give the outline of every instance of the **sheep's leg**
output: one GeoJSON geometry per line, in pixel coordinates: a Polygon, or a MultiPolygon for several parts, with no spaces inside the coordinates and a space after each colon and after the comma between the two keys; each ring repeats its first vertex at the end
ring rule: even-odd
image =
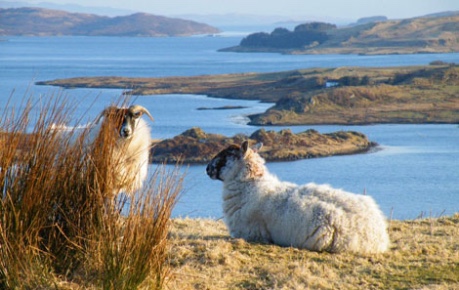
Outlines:
{"type": "Polygon", "coordinates": [[[322,225],[318,227],[313,231],[311,235],[307,236],[304,242],[304,247],[310,250],[322,252],[320,251],[326,251],[330,246],[332,239],[333,233],[330,229],[330,227],[322,225]]]}

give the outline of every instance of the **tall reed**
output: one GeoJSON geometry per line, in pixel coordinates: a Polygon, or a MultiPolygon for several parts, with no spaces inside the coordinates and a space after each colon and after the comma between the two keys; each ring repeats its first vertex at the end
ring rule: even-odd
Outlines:
{"type": "Polygon", "coordinates": [[[147,182],[147,186],[131,198],[116,198],[114,183],[114,163],[119,161],[104,158],[114,145],[113,128],[107,128],[99,141],[89,147],[83,141],[87,132],[72,131],[65,133],[51,128],[52,124],[68,123],[73,109],[65,98],[51,97],[40,107],[30,99],[19,114],[11,106],[5,109],[0,120],[0,188],[2,192],[0,203],[0,289],[21,289],[54,287],[66,281],[104,289],[136,289],[144,285],[150,289],[162,289],[168,270],[165,261],[167,253],[167,237],[170,215],[181,190],[183,176],[177,167],[169,171],[160,166],[147,182]],[[126,203],[130,206],[124,215],[119,214],[126,203]]]}

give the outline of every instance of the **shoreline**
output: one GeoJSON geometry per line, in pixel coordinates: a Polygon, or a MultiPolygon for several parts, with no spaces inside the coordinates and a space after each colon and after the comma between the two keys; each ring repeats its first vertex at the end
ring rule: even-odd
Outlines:
{"type": "Polygon", "coordinates": [[[371,56],[417,54],[430,54],[453,53],[457,53],[459,48],[439,47],[433,47],[428,50],[423,50],[416,47],[397,47],[393,48],[377,47],[378,48],[372,47],[367,48],[363,47],[330,47],[310,48],[305,50],[291,49],[280,49],[265,47],[260,48],[254,47],[246,47],[238,45],[217,50],[220,52],[247,53],[276,53],[286,55],[320,55],[335,54],[354,55],[371,56]]]}

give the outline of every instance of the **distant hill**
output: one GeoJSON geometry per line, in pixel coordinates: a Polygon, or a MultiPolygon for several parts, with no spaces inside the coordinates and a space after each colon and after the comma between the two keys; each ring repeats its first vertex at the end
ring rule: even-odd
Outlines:
{"type": "Polygon", "coordinates": [[[0,9],[0,35],[22,35],[43,36],[66,35],[105,36],[144,36],[148,37],[167,36],[187,36],[201,34],[212,34],[220,31],[216,28],[205,24],[192,21],[175,18],[171,18],[143,13],[138,13],[126,16],[110,17],[79,13],[71,13],[63,11],[39,8],[13,8],[11,9],[0,9]]]}
{"type": "Polygon", "coordinates": [[[443,53],[459,51],[459,16],[452,12],[448,12],[437,17],[433,15],[408,19],[370,22],[359,25],[339,28],[333,25],[322,23],[314,23],[307,25],[303,24],[296,27],[293,32],[282,28],[277,28],[271,33],[257,33],[249,35],[241,41],[240,45],[220,50],[223,51],[246,52],[277,52],[291,54],[331,54],[335,53],[368,54],[443,53]]]}
{"type": "MultiPolygon", "coordinates": [[[[30,7],[50,9],[57,10],[61,10],[74,13],[87,13],[100,15],[107,16],[114,16],[129,15],[139,11],[124,9],[120,9],[108,7],[100,6],[85,6],[77,4],[65,3],[39,2],[34,3],[18,1],[11,2],[11,1],[0,1],[0,8],[13,8],[30,7]]],[[[188,17],[183,19],[189,19],[188,17]]]]}
{"type": "Polygon", "coordinates": [[[357,22],[358,25],[363,24],[375,22],[383,22],[388,20],[389,19],[385,16],[372,16],[370,17],[366,17],[358,19],[357,22]]]}
{"type": "Polygon", "coordinates": [[[371,16],[369,17],[365,17],[358,19],[355,23],[351,23],[345,26],[356,26],[365,24],[369,23],[378,22],[382,22],[390,20],[385,16],[371,16]]]}

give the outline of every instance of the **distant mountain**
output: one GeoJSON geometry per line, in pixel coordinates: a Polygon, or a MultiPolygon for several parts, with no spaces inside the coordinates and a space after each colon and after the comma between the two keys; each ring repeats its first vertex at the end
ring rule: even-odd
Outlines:
{"type": "Polygon", "coordinates": [[[435,16],[420,17],[400,20],[388,20],[380,22],[369,22],[364,24],[339,28],[330,24],[299,25],[292,31],[279,27],[270,33],[257,33],[249,35],[243,39],[238,46],[223,49],[220,51],[249,52],[275,52],[293,54],[390,54],[455,52],[459,52],[459,15],[455,15],[450,12],[445,17],[435,16]]]}
{"type": "Polygon", "coordinates": [[[43,36],[66,35],[105,36],[144,36],[148,37],[169,36],[187,36],[201,34],[212,34],[220,32],[217,28],[205,24],[192,21],[175,18],[171,18],[143,13],[138,13],[126,16],[110,17],[79,13],[71,13],[63,11],[39,8],[13,8],[11,9],[0,9],[0,35],[24,35],[43,36]]]}
{"type": "Polygon", "coordinates": [[[134,13],[138,11],[124,9],[120,9],[108,7],[96,6],[84,6],[77,4],[62,4],[47,2],[43,2],[33,3],[17,1],[12,2],[10,1],[0,1],[0,8],[13,8],[30,7],[50,9],[57,10],[61,10],[69,12],[78,13],[87,13],[100,15],[107,16],[114,16],[129,15],[134,13]]]}

